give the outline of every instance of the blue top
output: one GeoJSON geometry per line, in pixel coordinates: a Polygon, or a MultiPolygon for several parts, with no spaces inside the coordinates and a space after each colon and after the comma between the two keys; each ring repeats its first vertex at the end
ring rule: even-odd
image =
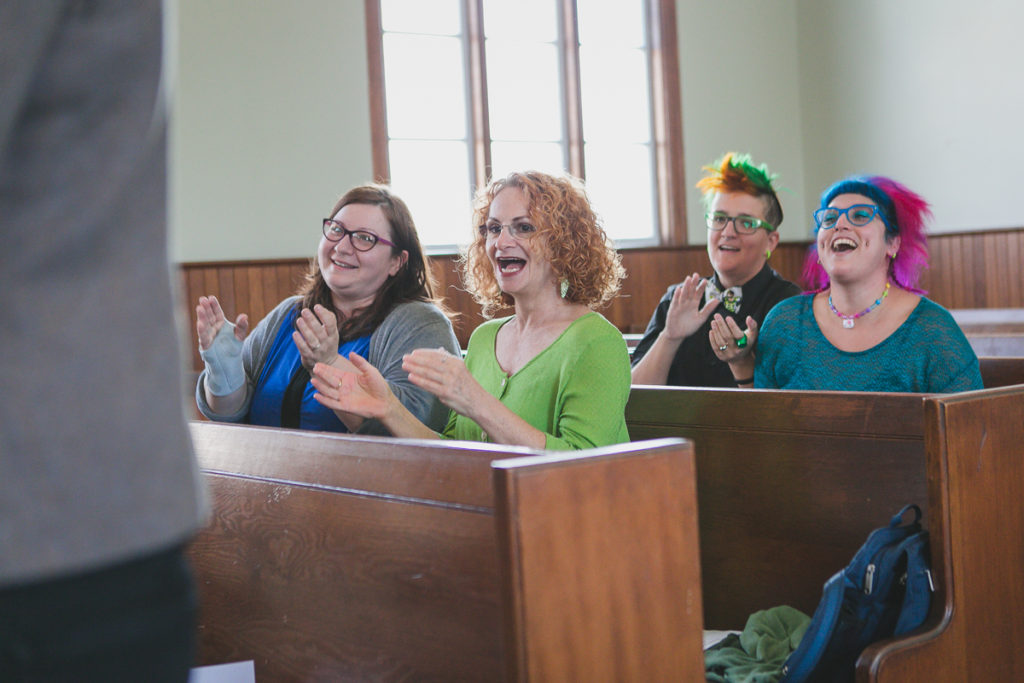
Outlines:
{"type": "Polygon", "coordinates": [[[863,351],[849,352],[837,349],[823,335],[814,317],[812,308],[813,296],[803,295],[781,301],[766,317],[757,341],[757,354],[754,388],[927,393],[949,393],[983,388],[978,359],[965,336],[950,314],[941,306],[923,297],[904,323],[887,338],[874,347],[863,351]]]}
{"type": "MultiPolygon", "coordinates": [[[[301,367],[301,356],[291,336],[299,310],[296,305],[280,326],[255,387],[248,417],[248,424],[280,427],[282,401],[293,374],[301,367]]],[[[315,390],[308,380],[303,392],[300,410],[300,429],[339,432],[349,431],[332,410],[322,405],[313,398],[315,390]]],[[[366,335],[357,339],[340,343],[338,352],[346,358],[351,350],[366,358],[372,335],[366,335]]]]}

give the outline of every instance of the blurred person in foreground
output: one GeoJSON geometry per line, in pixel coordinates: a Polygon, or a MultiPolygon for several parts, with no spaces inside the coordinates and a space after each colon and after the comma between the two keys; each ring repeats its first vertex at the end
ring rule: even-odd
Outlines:
{"type": "Polygon", "coordinates": [[[201,523],[206,505],[185,421],[179,332],[175,329],[166,241],[166,122],[161,90],[162,10],[159,0],[5,0],[0,6],[0,212],[5,248],[0,251],[0,526],[0,681],[186,681],[194,650],[196,598],[183,547],[201,523]]]}

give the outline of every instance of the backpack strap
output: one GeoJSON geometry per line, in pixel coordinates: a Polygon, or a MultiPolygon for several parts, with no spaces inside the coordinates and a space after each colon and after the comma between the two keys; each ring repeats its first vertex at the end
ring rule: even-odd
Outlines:
{"type": "Polygon", "coordinates": [[[822,598],[805,633],[797,647],[787,658],[782,668],[782,676],[778,683],[803,683],[814,671],[831,640],[839,618],[846,588],[844,572],[840,571],[831,577],[824,586],[822,598]]]}
{"type": "Polygon", "coordinates": [[[919,525],[922,515],[922,511],[918,505],[911,503],[903,507],[890,521],[889,526],[894,528],[902,525],[904,515],[907,511],[912,509],[915,513],[913,521],[907,526],[912,526],[919,525]]]}
{"type": "Polygon", "coordinates": [[[902,545],[906,558],[905,590],[899,615],[893,635],[900,635],[921,625],[927,617],[934,588],[934,584],[929,565],[930,560],[928,532],[922,531],[905,540],[902,545]]]}

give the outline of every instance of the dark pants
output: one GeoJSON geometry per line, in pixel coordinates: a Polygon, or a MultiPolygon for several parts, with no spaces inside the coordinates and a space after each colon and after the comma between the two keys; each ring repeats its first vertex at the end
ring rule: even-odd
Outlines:
{"type": "Polygon", "coordinates": [[[68,577],[0,590],[0,682],[96,682],[186,682],[194,655],[196,597],[191,572],[180,546],[173,549],[104,569],[68,577]]]}

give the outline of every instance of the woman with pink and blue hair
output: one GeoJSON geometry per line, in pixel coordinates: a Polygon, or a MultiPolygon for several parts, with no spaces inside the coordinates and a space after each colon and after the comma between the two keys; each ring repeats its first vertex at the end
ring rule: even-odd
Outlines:
{"type": "Polygon", "coordinates": [[[836,182],[822,194],[820,207],[814,214],[816,239],[805,264],[804,277],[809,293],[782,302],[767,315],[760,331],[747,329],[748,336],[757,338],[756,358],[749,350],[753,341],[738,351],[734,342],[741,332],[724,325],[712,325],[712,339],[736,375],[753,371],[755,388],[941,393],[980,389],[982,384],[977,356],[948,311],[925,297],[917,285],[928,258],[925,219],[932,217],[927,201],[903,185],[884,176],[855,176],[836,182]]]}

